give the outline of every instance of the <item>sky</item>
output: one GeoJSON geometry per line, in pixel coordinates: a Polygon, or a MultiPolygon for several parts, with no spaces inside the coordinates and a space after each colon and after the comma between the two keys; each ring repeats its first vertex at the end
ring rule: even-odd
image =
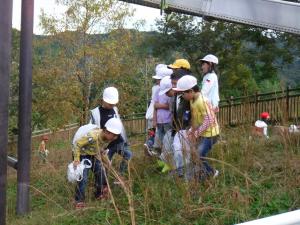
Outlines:
{"type": "MultiPolygon", "coordinates": [[[[131,7],[132,7],[136,9],[134,18],[131,23],[130,20],[127,25],[127,28],[132,28],[133,26],[133,21],[144,19],[145,20],[145,24],[142,30],[148,31],[153,29],[155,23],[155,19],[160,17],[160,11],[161,10],[152,8],[131,4],[130,3],[131,7]]],[[[59,14],[63,12],[63,9],[58,7],[55,3],[55,0],[35,0],[34,17],[34,33],[37,34],[42,34],[42,30],[41,29],[38,25],[39,25],[39,16],[42,8],[48,14],[59,14]]],[[[21,12],[21,0],[14,0],[13,3],[13,27],[19,30],[20,30],[21,12]]]]}

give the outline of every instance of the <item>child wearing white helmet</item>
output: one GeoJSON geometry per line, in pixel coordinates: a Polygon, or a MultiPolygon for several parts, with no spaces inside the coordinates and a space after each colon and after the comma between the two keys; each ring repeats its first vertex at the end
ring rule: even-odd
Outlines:
{"type": "Polygon", "coordinates": [[[108,156],[111,161],[115,153],[120,154],[123,158],[123,159],[120,165],[120,172],[123,173],[127,170],[127,166],[128,162],[132,157],[132,153],[129,147],[125,129],[122,123],[116,105],[119,101],[119,95],[118,90],[114,87],[106,87],[103,92],[102,101],[101,105],[91,110],[90,123],[94,124],[103,129],[106,122],[111,118],[117,118],[122,124],[121,135],[119,135],[117,139],[110,143],[107,147],[109,149],[108,156]]]}
{"type": "Polygon", "coordinates": [[[159,157],[158,164],[162,169],[163,173],[167,172],[172,169],[173,160],[172,142],[173,144],[172,129],[172,116],[171,109],[172,105],[171,98],[172,97],[174,96],[174,92],[172,88],[172,82],[170,76],[167,76],[162,79],[160,83],[160,90],[158,94],[159,96],[159,103],[156,103],[156,105],[160,105],[165,107],[165,114],[160,115],[158,110],[157,115],[158,119],[157,126],[157,132],[159,139],[162,144],[161,149],[161,153],[159,157]],[[164,104],[163,101],[167,101],[164,104]],[[163,117],[161,116],[166,116],[167,114],[167,117],[163,117]]]}
{"type": "MultiPolygon", "coordinates": [[[[198,152],[199,157],[202,162],[200,177],[204,179],[208,176],[212,175],[217,176],[219,171],[213,169],[205,158],[208,154],[212,148],[212,147],[217,141],[219,134],[219,126],[217,120],[213,111],[211,107],[208,103],[206,98],[202,95],[198,86],[197,85],[197,80],[194,76],[186,75],[178,80],[176,88],[173,88],[174,90],[182,93],[184,99],[190,103],[191,115],[191,128],[183,133],[178,132],[176,135],[180,137],[174,137],[174,150],[176,165],[177,169],[182,169],[184,162],[182,158],[183,156],[183,148],[181,139],[183,138],[188,139],[183,143],[192,143],[196,148],[198,152]]],[[[195,170],[197,171],[197,166],[195,170]]]]}
{"type": "Polygon", "coordinates": [[[154,107],[153,126],[156,127],[156,134],[158,138],[158,143],[155,143],[155,147],[159,149],[163,148],[162,147],[163,138],[167,131],[171,129],[172,127],[172,115],[170,110],[171,104],[171,98],[169,97],[173,96],[173,94],[171,80],[169,76],[165,76],[162,80],[161,79],[159,92],[156,93],[154,100],[155,104],[154,103],[154,107]]]}
{"type": "Polygon", "coordinates": [[[153,122],[155,107],[154,108],[155,102],[155,100],[153,100],[157,97],[160,87],[160,83],[163,78],[171,75],[173,71],[171,69],[167,68],[167,65],[163,64],[158,64],[155,69],[155,75],[151,77],[155,80],[155,84],[152,88],[152,90],[151,101],[146,113],[147,125],[147,126],[149,133],[149,137],[144,145],[145,147],[145,153],[150,156],[154,154],[153,148],[154,146],[158,146],[158,137],[155,133],[156,127],[154,123],[153,122]]]}
{"type": "Polygon", "coordinates": [[[108,193],[107,184],[105,176],[105,170],[98,157],[103,153],[106,145],[115,140],[119,137],[122,130],[122,126],[121,121],[115,118],[111,118],[105,123],[104,129],[100,129],[97,125],[89,124],[80,127],[75,134],[73,140],[73,158],[74,156],[73,165],[76,171],[76,167],[80,165],[80,162],[89,161],[91,162],[91,166],[85,167],[82,172],[82,178],[77,184],[75,194],[75,208],[84,208],[85,193],[85,189],[88,182],[88,174],[90,169],[92,170],[95,176],[95,198],[100,200],[107,197],[108,193]]]}
{"type": "Polygon", "coordinates": [[[208,99],[212,106],[215,112],[219,111],[218,105],[220,100],[219,95],[219,91],[218,78],[215,72],[215,68],[218,63],[218,58],[211,54],[207,54],[204,58],[200,59],[201,64],[201,68],[204,76],[202,82],[202,84],[201,93],[208,99]]]}

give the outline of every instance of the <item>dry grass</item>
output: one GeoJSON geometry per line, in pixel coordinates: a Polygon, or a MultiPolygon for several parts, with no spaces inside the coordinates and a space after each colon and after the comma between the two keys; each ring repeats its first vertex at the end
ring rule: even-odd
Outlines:
{"type": "MultiPolygon", "coordinates": [[[[194,181],[188,182],[176,177],[159,173],[154,160],[144,157],[142,147],[143,141],[141,137],[135,138],[132,142],[134,158],[130,164],[130,172],[125,183],[121,187],[110,184],[111,200],[101,202],[93,200],[93,184],[91,179],[87,194],[87,208],[76,212],[73,208],[74,185],[67,183],[66,178],[66,168],[71,159],[69,140],[65,142],[51,143],[48,147],[50,151],[49,162],[45,164],[40,162],[34,153],[32,160],[31,187],[31,204],[32,210],[29,216],[20,218],[15,216],[16,182],[16,172],[9,171],[8,188],[7,224],[31,224],[73,224],[171,224],[232,224],[252,219],[295,209],[300,207],[300,146],[299,137],[289,136],[274,136],[267,140],[260,138],[249,139],[248,129],[240,128],[235,128],[228,130],[223,130],[222,141],[215,145],[212,152],[209,156],[213,165],[222,172],[217,179],[211,179],[201,183],[194,181]]],[[[109,173],[109,180],[121,179],[112,166],[109,173]]],[[[115,157],[114,166],[119,162],[120,157],[115,157]]]]}

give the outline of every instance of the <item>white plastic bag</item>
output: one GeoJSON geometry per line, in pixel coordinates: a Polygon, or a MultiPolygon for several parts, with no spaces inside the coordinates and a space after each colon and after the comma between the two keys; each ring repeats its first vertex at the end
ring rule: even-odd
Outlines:
{"type": "Polygon", "coordinates": [[[72,161],[68,166],[67,171],[67,177],[68,181],[72,183],[81,181],[83,178],[83,170],[86,168],[91,168],[92,166],[92,164],[90,160],[88,159],[83,159],[80,164],[75,167],[74,166],[72,161]]]}
{"type": "Polygon", "coordinates": [[[152,100],[147,110],[145,117],[147,119],[153,119],[154,105],[153,101],[152,100]]]}

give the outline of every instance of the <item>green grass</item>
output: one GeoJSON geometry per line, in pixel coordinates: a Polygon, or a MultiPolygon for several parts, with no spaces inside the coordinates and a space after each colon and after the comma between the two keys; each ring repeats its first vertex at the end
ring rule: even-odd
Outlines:
{"type": "MultiPolygon", "coordinates": [[[[122,224],[154,225],[163,224],[219,225],[226,224],[233,224],[300,208],[300,150],[299,137],[272,137],[268,140],[260,139],[250,139],[246,129],[238,128],[228,130],[223,130],[221,142],[215,146],[210,157],[214,159],[211,163],[222,172],[217,179],[211,179],[203,183],[192,181],[188,183],[179,178],[158,172],[155,161],[144,157],[142,145],[143,141],[141,137],[132,140],[133,145],[134,157],[130,165],[129,189],[133,193],[132,198],[135,218],[133,223],[130,215],[128,200],[124,191],[121,187],[111,184],[112,191],[116,206],[120,215],[122,224]]],[[[93,196],[93,179],[90,179],[90,184],[87,193],[87,208],[77,211],[73,209],[74,185],[66,181],[66,166],[71,161],[70,140],[56,142],[52,141],[48,146],[50,152],[48,164],[40,163],[36,154],[33,153],[31,177],[31,213],[24,217],[15,216],[16,188],[16,174],[13,170],[9,172],[7,193],[8,197],[7,212],[7,224],[17,225],[26,224],[31,225],[40,224],[71,225],[82,224],[120,224],[115,208],[112,201],[94,201],[93,196]]],[[[121,159],[116,157],[115,164],[121,159]]]]}

